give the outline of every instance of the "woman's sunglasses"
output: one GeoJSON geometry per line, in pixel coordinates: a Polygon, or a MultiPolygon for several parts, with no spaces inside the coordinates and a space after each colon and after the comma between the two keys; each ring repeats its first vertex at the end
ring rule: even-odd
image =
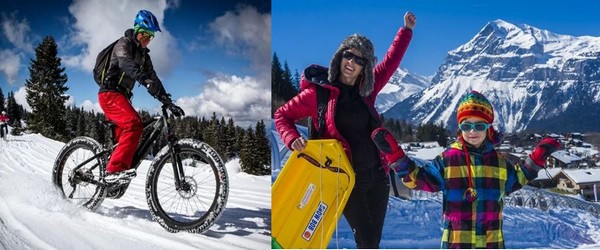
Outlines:
{"type": "Polygon", "coordinates": [[[468,123],[464,122],[466,123],[462,123],[459,125],[459,129],[464,132],[467,132],[472,130],[479,131],[484,131],[488,129],[491,125],[492,124],[482,123],[468,123]]]}
{"type": "Polygon", "coordinates": [[[344,58],[350,61],[350,60],[354,60],[355,63],[361,66],[365,66],[366,62],[366,59],[363,57],[361,57],[349,51],[344,51],[342,55],[343,57],[344,58]]]}

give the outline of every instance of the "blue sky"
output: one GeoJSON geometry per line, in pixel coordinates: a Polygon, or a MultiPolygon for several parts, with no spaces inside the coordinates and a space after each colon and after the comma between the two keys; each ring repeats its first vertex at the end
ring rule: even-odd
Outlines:
{"type": "Polygon", "coordinates": [[[600,36],[600,2],[588,0],[578,1],[560,1],[556,0],[542,1],[515,0],[497,1],[453,1],[411,0],[359,1],[355,0],[339,1],[320,1],[316,0],[300,1],[274,0],[272,4],[273,21],[272,30],[272,51],[276,53],[281,61],[287,61],[292,71],[297,70],[301,73],[304,68],[313,63],[329,66],[330,59],[342,40],[353,32],[368,36],[374,44],[376,56],[382,58],[397,31],[403,24],[403,16],[406,11],[412,11],[418,18],[412,41],[400,66],[412,72],[427,76],[433,75],[443,62],[448,51],[452,50],[467,42],[481,30],[488,22],[499,19],[516,24],[527,24],[556,33],[577,36],[600,36]]]}
{"type": "MultiPolygon", "coordinates": [[[[9,91],[15,91],[18,102],[24,102],[24,84],[29,75],[30,59],[35,56],[34,49],[47,34],[53,36],[58,44],[63,66],[69,79],[67,84],[71,98],[69,102],[87,109],[100,110],[97,104],[97,88],[91,74],[97,53],[109,44],[123,35],[125,30],[132,27],[135,14],[141,9],[148,9],[158,17],[163,32],[158,33],[149,46],[151,56],[159,77],[176,102],[189,114],[208,117],[214,112],[219,116],[233,117],[236,123],[246,126],[253,124],[260,119],[267,119],[270,113],[271,1],[258,0],[216,1],[147,0],[125,1],[116,0],[96,1],[84,0],[34,1],[0,0],[0,86],[6,96],[9,91]]],[[[156,111],[160,105],[147,92],[145,88],[136,84],[133,101],[134,108],[156,111]]]]}

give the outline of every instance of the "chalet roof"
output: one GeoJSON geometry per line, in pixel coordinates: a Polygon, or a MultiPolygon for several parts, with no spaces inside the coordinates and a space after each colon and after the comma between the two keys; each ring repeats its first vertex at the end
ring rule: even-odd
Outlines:
{"type": "Polygon", "coordinates": [[[562,171],[565,175],[576,183],[579,184],[585,183],[600,182],[600,169],[579,169],[575,170],[567,169],[563,169],[562,171]]]}
{"type": "Polygon", "coordinates": [[[579,157],[564,150],[560,150],[555,152],[554,151],[551,156],[560,161],[566,164],[569,164],[573,162],[580,161],[583,159],[579,157]]]}
{"type": "Polygon", "coordinates": [[[548,173],[547,175],[546,170],[543,169],[538,172],[538,177],[533,180],[548,180],[553,178],[561,172],[562,168],[547,168],[548,172],[548,173]],[[548,178],[548,174],[550,175],[551,178],[548,178]]]}

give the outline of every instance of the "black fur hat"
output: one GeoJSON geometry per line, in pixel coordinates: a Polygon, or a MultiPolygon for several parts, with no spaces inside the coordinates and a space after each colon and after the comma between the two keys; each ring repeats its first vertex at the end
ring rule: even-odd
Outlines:
{"type": "Polygon", "coordinates": [[[359,79],[362,78],[362,82],[359,82],[360,93],[362,97],[369,95],[373,90],[374,79],[373,70],[377,60],[374,54],[374,47],[370,40],[364,36],[357,34],[353,34],[344,39],[335,53],[330,64],[328,77],[329,83],[337,80],[340,70],[340,66],[342,58],[342,53],[346,50],[352,48],[358,49],[366,60],[365,66],[363,67],[363,71],[359,79]]]}

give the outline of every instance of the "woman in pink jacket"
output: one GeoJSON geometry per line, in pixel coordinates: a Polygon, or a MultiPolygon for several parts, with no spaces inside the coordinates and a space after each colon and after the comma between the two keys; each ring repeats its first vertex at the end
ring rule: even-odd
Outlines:
{"type": "Polygon", "coordinates": [[[357,248],[379,248],[388,200],[389,186],[387,174],[389,170],[370,136],[375,129],[381,126],[380,118],[374,107],[376,97],[398,67],[412,37],[412,31],[416,23],[416,17],[408,11],[404,16],[404,27],[400,28],[382,61],[376,65],[373,45],[366,37],[355,34],[344,39],[332,59],[329,68],[313,65],[304,70],[301,83],[301,92],[275,112],[274,118],[277,129],[287,147],[294,150],[302,150],[307,144],[295,128],[294,122],[305,117],[312,117],[313,125],[318,131],[317,85],[329,90],[328,104],[325,113],[325,126],[321,137],[336,139],[341,142],[356,174],[355,186],[344,210],[344,214],[354,234],[357,248]]]}

